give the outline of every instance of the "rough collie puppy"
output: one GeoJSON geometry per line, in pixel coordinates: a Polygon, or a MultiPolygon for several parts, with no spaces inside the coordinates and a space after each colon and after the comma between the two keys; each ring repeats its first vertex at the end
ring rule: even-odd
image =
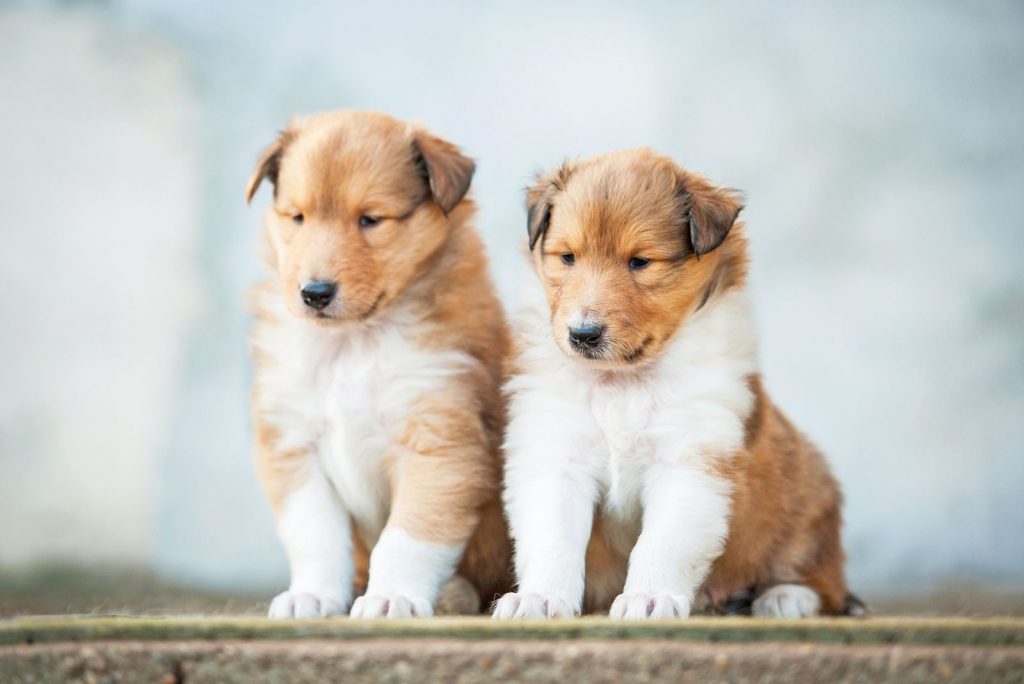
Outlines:
{"type": "Polygon", "coordinates": [[[500,504],[500,438],[503,427],[502,364],[507,345],[506,323],[488,275],[482,245],[472,226],[476,206],[466,197],[475,165],[454,146],[418,128],[378,113],[343,111],[298,120],[264,151],[247,187],[249,201],[264,178],[274,184],[274,197],[264,219],[270,280],[255,289],[253,404],[258,467],[291,568],[291,587],[271,601],[269,616],[306,618],[351,612],[353,618],[431,616],[440,590],[455,571],[474,586],[473,608],[511,586],[510,554],[500,504]]]}
{"type": "Polygon", "coordinates": [[[495,604],[494,617],[554,617],[608,609],[614,618],[687,617],[696,604],[719,604],[737,592],[752,591],[755,616],[799,617],[843,611],[846,592],[840,536],[841,493],[822,456],[771,402],[761,385],[746,285],[747,247],[737,216],[742,208],[739,197],[647,149],[617,152],[566,165],[543,177],[528,192],[529,234],[532,263],[542,287],[516,324],[514,375],[508,386],[510,421],[505,444],[506,476],[504,500],[514,542],[518,593],[508,593],[495,604]]]}

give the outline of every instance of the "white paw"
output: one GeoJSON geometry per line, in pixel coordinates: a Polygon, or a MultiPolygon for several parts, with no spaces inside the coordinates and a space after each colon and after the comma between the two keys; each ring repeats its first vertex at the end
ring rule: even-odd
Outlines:
{"type": "Polygon", "coordinates": [[[660,593],[622,593],[614,600],[609,611],[609,617],[615,619],[639,620],[654,619],[670,619],[687,618],[691,611],[691,600],[685,596],[660,593]]]}
{"type": "Polygon", "coordinates": [[[820,605],[820,598],[815,591],[806,586],[794,584],[782,584],[771,587],[752,603],[752,615],[756,617],[771,618],[797,618],[812,617],[818,613],[820,605]]]}
{"type": "Polygon", "coordinates": [[[425,618],[433,616],[433,608],[427,599],[392,594],[382,595],[362,595],[355,600],[350,614],[352,618],[365,619],[390,618],[409,618],[416,617],[425,618]]]}
{"type": "Polygon", "coordinates": [[[506,593],[506,594],[496,601],[493,608],[492,619],[536,619],[573,617],[576,613],[569,603],[563,599],[555,597],[548,597],[531,593],[506,593]]]}
{"type": "Polygon", "coordinates": [[[349,602],[339,597],[331,597],[298,591],[285,591],[274,598],[271,602],[268,612],[268,617],[276,619],[300,619],[321,618],[345,613],[349,602]]]}

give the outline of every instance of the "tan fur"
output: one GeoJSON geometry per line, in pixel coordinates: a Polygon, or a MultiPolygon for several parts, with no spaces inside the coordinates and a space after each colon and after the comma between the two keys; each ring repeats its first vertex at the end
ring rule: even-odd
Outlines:
{"type": "Polygon", "coordinates": [[[280,449],[276,446],[277,438],[272,428],[259,418],[258,412],[254,411],[254,420],[257,473],[272,508],[276,513],[280,508],[286,495],[301,485],[305,478],[305,471],[309,466],[307,454],[298,451],[280,449]]]}
{"type": "MultiPolygon", "coordinates": [[[[510,549],[498,501],[501,467],[499,448],[504,422],[501,365],[508,346],[505,318],[488,276],[482,244],[471,225],[476,206],[465,196],[474,166],[451,144],[383,114],[345,111],[313,116],[293,124],[262,154],[245,193],[250,199],[264,178],[275,184],[273,204],[266,222],[267,261],[278,278],[260,289],[276,288],[292,315],[308,319],[310,325],[352,325],[371,318],[398,301],[415,306],[424,319],[418,342],[423,348],[461,351],[479,360],[480,372],[466,376],[458,391],[422,401],[410,415],[394,455],[390,482],[392,507],[388,524],[400,526],[417,539],[456,545],[470,540],[459,571],[475,585],[485,603],[511,586],[510,549]],[[344,310],[326,317],[303,305],[299,293],[302,282],[333,279],[344,296],[344,310]],[[361,215],[380,220],[370,228],[360,227],[361,215]]],[[[280,450],[261,416],[259,389],[254,394],[258,471],[271,504],[278,508],[286,494],[301,484],[309,455],[280,450]]],[[[356,529],[357,582],[365,586],[369,547],[356,529]]],[[[273,313],[257,307],[258,325],[276,325],[273,313]]],[[[256,353],[255,364],[269,362],[256,353]]]]}
{"type": "Polygon", "coordinates": [[[842,499],[838,484],[829,472],[823,457],[771,402],[762,388],[760,378],[755,376],[750,379],[756,405],[747,422],[746,447],[722,470],[734,483],[731,526],[725,552],[714,565],[705,587],[710,598],[718,600],[735,591],[751,587],[761,591],[775,584],[790,583],[806,584],[820,593],[823,613],[842,612],[847,592],[843,570],[845,558],[840,540],[842,499]]]}
{"type": "MultiPolygon", "coordinates": [[[[594,360],[597,367],[616,368],[644,363],[654,358],[690,315],[703,306],[714,306],[714,295],[746,285],[747,247],[742,224],[732,225],[742,206],[737,195],[675,165],[671,160],[646,149],[618,152],[568,164],[539,179],[528,195],[533,262],[545,286],[555,331],[567,329],[567,317],[593,300],[600,302],[600,317],[616,343],[608,357],[594,360]],[[632,257],[650,258],[650,265],[635,271],[626,266],[632,257]],[[576,264],[564,265],[560,255],[572,253],[576,264]],[[573,220],[550,221],[560,215],[573,220]],[[690,233],[695,222],[700,233],[690,233]]],[[[803,583],[821,595],[823,614],[842,612],[846,595],[841,540],[841,493],[820,452],[772,405],[757,376],[748,378],[754,402],[746,421],[746,447],[722,461],[719,470],[733,485],[732,515],[726,549],[713,565],[703,591],[716,604],[735,591],[752,588],[759,592],[779,583],[803,583]]],[[[624,583],[629,552],[605,538],[599,508],[587,553],[586,611],[605,611],[624,583]]]]}
{"type": "Polygon", "coordinates": [[[587,578],[582,611],[586,613],[607,611],[613,600],[622,590],[626,579],[628,560],[627,550],[610,542],[605,535],[604,526],[601,515],[597,513],[594,520],[591,534],[586,552],[585,573],[587,578]]]}
{"type": "MultiPolygon", "coordinates": [[[[616,345],[606,365],[628,364],[655,357],[682,322],[682,313],[694,310],[698,301],[722,280],[735,285],[745,277],[745,258],[742,246],[720,248],[695,259],[694,248],[685,235],[683,215],[692,208],[709,224],[728,220],[730,225],[741,206],[733,193],[714,187],[699,175],[685,172],[666,158],[646,150],[636,150],[626,160],[621,153],[599,156],[583,162],[569,163],[539,181],[530,192],[531,218],[558,213],[573,216],[575,221],[559,223],[560,229],[539,234],[533,253],[534,264],[544,280],[555,329],[565,329],[569,313],[592,300],[600,300],[603,321],[616,345]],[[636,255],[651,260],[643,270],[632,271],[624,266],[636,255]],[[569,252],[581,257],[580,267],[567,267],[560,259],[569,252]],[[571,177],[574,191],[559,193],[571,177]]],[[[734,244],[743,242],[737,230],[730,235],[734,244]]]]}

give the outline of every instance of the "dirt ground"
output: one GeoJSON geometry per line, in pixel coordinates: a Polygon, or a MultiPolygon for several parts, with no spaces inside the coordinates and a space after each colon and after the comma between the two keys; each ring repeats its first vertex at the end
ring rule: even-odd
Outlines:
{"type": "MultiPolygon", "coordinates": [[[[55,565],[36,568],[30,572],[10,573],[0,572],[0,618],[32,614],[225,615],[263,615],[274,589],[261,593],[214,592],[197,589],[163,579],[144,571],[121,568],[78,568],[55,565]]],[[[1018,589],[983,586],[948,585],[938,590],[925,593],[911,590],[895,595],[861,594],[875,615],[983,617],[1002,616],[1024,617],[1024,588],[1018,589]]]]}

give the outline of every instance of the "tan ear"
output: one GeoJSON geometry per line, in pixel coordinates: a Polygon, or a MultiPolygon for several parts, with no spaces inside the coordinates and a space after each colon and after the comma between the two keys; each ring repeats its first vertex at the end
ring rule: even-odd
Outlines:
{"type": "Polygon", "coordinates": [[[728,188],[714,186],[706,179],[698,174],[683,172],[681,176],[681,186],[680,193],[684,202],[684,216],[687,221],[690,241],[694,252],[698,257],[712,251],[723,243],[743,207],[742,198],[738,191],[728,188]]]}
{"type": "Polygon", "coordinates": [[[413,143],[415,151],[422,159],[428,175],[430,191],[435,201],[447,216],[462,200],[468,192],[475,170],[475,162],[461,153],[458,147],[433,135],[421,131],[416,134],[413,143]]]}
{"type": "Polygon", "coordinates": [[[547,174],[538,175],[536,183],[527,190],[527,210],[529,247],[531,252],[538,241],[548,229],[555,196],[563,190],[572,172],[572,168],[568,162],[564,162],[559,168],[547,174]]]}
{"type": "Polygon", "coordinates": [[[256,166],[248,182],[246,189],[246,202],[249,203],[264,179],[268,179],[276,188],[280,166],[281,158],[287,146],[294,137],[294,132],[290,129],[280,133],[275,141],[264,149],[257,161],[256,166]]]}

